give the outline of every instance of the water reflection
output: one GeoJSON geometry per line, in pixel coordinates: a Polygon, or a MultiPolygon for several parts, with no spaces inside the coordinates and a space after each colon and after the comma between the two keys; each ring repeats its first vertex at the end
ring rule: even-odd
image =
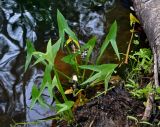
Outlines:
{"type": "MultiPolygon", "coordinates": [[[[47,110],[41,110],[38,104],[34,107],[36,108],[32,110],[29,110],[30,103],[31,97],[30,98],[31,89],[33,84],[37,79],[40,82],[43,73],[38,72],[38,69],[34,69],[28,74],[27,79],[24,75],[24,71],[25,53],[25,44],[26,38],[29,39],[34,42],[37,38],[35,31],[36,24],[35,20],[31,14],[31,13],[26,10],[23,11],[19,10],[18,5],[19,4],[12,0],[5,0],[7,1],[2,1],[1,6],[1,16],[3,20],[1,23],[0,44],[0,126],[3,127],[9,127],[12,121],[13,120],[17,122],[24,121],[31,121],[45,117],[45,116],[53,114],[53,112],[47,112],[47,110]]],[[[42,127],[46,126],[46,127],[50,125],[50,123],[44,123],[41,125],[37,125],[42,127]]],[[[33,125],[30,126],[34,127],[33,125]]]]}
{"type": "MultiPolygon", "coordinates": [[[[115,19],[112,19],[112,14],[108,15],[112,9],[116,6],[115,0],[110,0],[106,2],[98,2],[98,0],[64,0],[60,1],[44,0],[38,1],[38,3],[35,1],[30,1],[17,0],[18,2],[14,0],[7,0],[3,1],[0,1],[0,18],[4,20],[0,20],[0,127],[8,127],[12,120],[13,119],[18,122],[23,121],[32,121],[46,117],[54,114],[54,112],[50,110],[46,109],[42,109],[38,104],[30,111],[29,108],[31,101],[31,97],[30,95],[32,87],[34,83],[40,85],[41,79],[42,81],[43,71],[39,68],[32,68],[26,73],[24,73],[24,67],[26,52],[25,54],[26,46],[26,38],[34,42],[36,48],[40,50],[44,50],[45,45],[49,38],[56,40],[58,37],[57,35],[58,31],[56,23],[56,11],[58,7],[68,20],[69,23],[74,29],[77,33],[80,39],[80,42],[85,43],[90,37],[94,35],[98,37],[97,48],[98,50],[98,45],[104,37],[109,25],[115,19]]],[[[36,125],[25,125],[28,127],[50,127],[51,121],[36,125]]],[[[52,103],[51,102],[45,90],[45,98],[48,103],[52,103]]],[[[121,41],[126,41],[126,33],[121,41]]],[[[127,15],[126,10],[123,10],[125,14],[125,16],[127,15]]],[[[104,57],[105,63],[107,59],[104,57]]],[[[96,49],[94,54],[97,54],[96,49]]],[[[117,11],[113,13],[116,15],[117,11]]]]}

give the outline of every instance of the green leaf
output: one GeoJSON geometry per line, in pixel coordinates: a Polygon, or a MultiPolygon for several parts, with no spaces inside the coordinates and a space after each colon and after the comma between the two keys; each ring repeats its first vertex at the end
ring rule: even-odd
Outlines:
{"type": "Polygon", "coordinates": [[[115,39],[111,39],[110,41],[113,48],[119,60],[120,60],[120,57],[118,49],[116,42],[116,40],[115,39]]]}
{"type": "MultiPolygon", "coordinates": [[[[45,56],[46,60],[51,64],[49,65],[53,65],[53,56],[57,54],[54,54],[52,50],[57,50],[52,48],[51,39],[48,41],[46,55],[45,56]]],[[[56,43],[55,42],[55,44],[56,44],[56,43]]],[[[58,50],[59,50],[59,49],[58,48],[58,50]]]]}
{"type": "Polygon", "coordinates": [[[60,89],[58,86],[58,84],[56,76],[55,75],[52,81],[52,85],[57,87],[59,91],[60,89]]]}
{"type": "Polygon", "coordinates": [[[52,81],[52,84],[48,84],[48,91],[50,95],[50,99],[51,98],[55,97],[54,98],[57,103],[59,103],[59,101],[57,97],[56,96],[53,91],[54,87],[57,87],[60,92],[60,88],[59,88],[57,80],[55,74],[54,77],[52,81]]]}
{"type": "Polygon", "coordinates": [[[58,114],[71,109],[74,104],[74,102],[72,101],[66,101],[65,103],[61,104],[56,104],[57,111],[57,115],[58,114]]]}
{"type": "Polygon", "coordinates": [[[27,41],[27,55],[25,65],[25,73],[30,63],[32,58],[32,54],[35,50],[35,49],[32,43],[28,40],[27,41]]]}
{"type": "Polygon", "coordinates": [[[99,78],[101,78],[101,72],[94,74],[93,76],[87,79],[87,80],[80,84],[81,85],[83,85],[91,82],[99,78]]]}
{"type": "Polygon", "coordinates": [[[32,53],[35,58],[38,59],[34,62],[33,66],[41,62],[43,63],[45,60],[45,54],[41,52],[36,51],[32,53]]]}
{"type": "Polygon", "coordinates": [[[32,99],[31,106],[30,106],[31,108],[31,110],[37,101],[37,97],[39,96],[39,92],[38,89],[35,84],[34,84],[32,88],[32,93],[31,91],[32,99]]]}
{"type": "Polygon", "coordinates": [[[114,41],[116,39],[117,33],[117,22],[115,20],[114,22],[111,26],[108,34],[108,39],[111,40],[113,39],[114,41]]]}
{"type": "Polygon", "coordinates": [[[36,51],[31,54],[35,56],[34,57],[37,59],[34,64],[35,66],[36,64],[41,62],[42,63],[45,65],[46,65],[48,64],[44,61],[48,61],[49,65],[49,66],[53,66],[54,68],[54,61],[56,57],[58,51],[59,51],[61,43],[61,38],[53,45],[51,45],[51,40],[49,40],[47,45],[47,49],[46,53],[44,53],[36,51]]]}
{"type": "MultiPolygon", "coordinates": [[[[54,63],[56,56],[60,48],[61,42],[61,37],[52,47],[52,63],[54,63]]],[[[53,65],[54,67],[54,64],[53,65]]]]}
{"type": "Polygon", "coordinates": [[[47,66],[46,66],[43,78],[42,82],[40,86],[40,90],[38,90],[38,88],[34,85],[32,89],[32,102],[30,108],[32,109],[35,104],[37,101],[38,100],[42,102],[41,96],[44,90],[47,86],[48,82],[49,84],[53,84],[51,83],[52,79],[51,81],[51,74],[50,76],[51,72],[51,67],[47,66]]]}
{"type": "Polygon", "coordinates": [[[107,74],[109,75],[106,75],[104,83],[105,91],[109,90],[108,89],[108,83],[110,79],[112,74],[107,74]]]}
{"type": "Polygon", "coordinates": [[[90,83],[90,85],[92,87],[98,84],[99,82],[104,83],[104,81],[103,80],[106,78],[102,75],[98,78],[97,79],[90,83]],[[103,81],[103,82],[102,81],[103,81]]]}
{"type": "Polygon", "coordinates": [[[62,38],[61,42],[62,41],[63,44],[64,40],[64,32],[65,34],[64,30],[67,26],[68,28],[67,22],[63,16],[60,12],[61,11],[57,10],[57,19],[59,31],[59,35],[61,39],[62,38]]]}
{"type": "Polygon", "coordinates": [[[92,70],[97,72],[99,72],[95,74],[82,83],[81,85],[88,84],[86,83],[92,82],[91,85],[93,85],[93,83],[96,83],[104,80],[106,82],[105,84],[107,88],[107,82],[109,79],[107,80],[106,78],[112,74],[114,70],[117,66],[117,64],[105,64],[101,65],[86,65],[78,66],[83,69],[87,69],[92,70]]]}
{"type": "Polygon", "coordinates": [[[63,45],[65,38],[64,36],[66,31],[66,33],[71,37],[71,38],[77,42],[78,42],[78,40],[75,34],[69,27],[67,23],[67,22],[64,17],[58,9],[57,11],[57,19],[59,31],[59,35],[62,40],[61,41],[63,45]]]}
{"type": "Polygon", "coordinates": [[[117,66],[117,64],[101,64],[103,65],[99,65],[96,67],[104,73],[111,73],[113,70],[114,72],[114,70],[117,66]]]}
{"type": "Polygon", "coordinates": [[[156,91],[159,95],[160,93],[160,87],[158,87],[157,89],[156,87],[156,91]]]}
{"type": "Polygon", "coordinates": [[[87,55],[85,59],[85,60],[86,64],[85,62],[86,65],[89,61],[90,55],[92,54],[93,50],[94,47],[97,39],[98,38],[94,37],[92,38],[82,47],[82,51],[86,50],[87,48],[88,50],[87,55]]]}
{"type": "MultiPolygon", "coordinates": [[[[46,86],[48,89],[49,94],[51,99],[53,98],[53,89],[56,85],[57,86],[56,76],[55,75],[52,81],[52,84],[51,82],[47,82],[46,85],[46,86]]],[[[51,77],[52,76],[48,75],[48,80],[51,81],[51,77]]]]}
{"type": "Polygon", "coordinates": [[[38,100],[39,104],[44,108],[48,106],[47,104],[41,96],[38,98],[38,100]]]}
{"type": "Polygon", "coordinates": [[[62,62],[63,61],[68,64],[72,65],[76,65],[77,64],[75,60],[75,59],[77,55],[78,54],[70,54],[62,58],[62,62]]]}
{"type": "Polygon", "coordinates": [[[117,46],[116,42],[117,30],[117,22],[115,21],[111,26],[109,32],[104,41],[101,47],[100,52],[100,53],[97,59],[97,63],[98,63],[102,55],[106,49],[107,45],[108,47],[109,42],[111,42],[111,44],[119,60],[120,58],[120,57],[117,46]]]}
{"type": "Polygon", "coordinates": [[[93,71],[100,72],[101,71],[98,67],[98,65],[83,65],[79,66],[79,68],[84,69],[92,70],[93,71]]]}
{"type": "Polygon", "coordinates": [[[59,51],[61,43],[61,37],[52,47],[51,42],[51,40],[49,40],[47,47],[47,52],[46,50],[45,58],[49,63],[50,65],[54,66],[54,61],[56,57],[58,51],[59,51]]]}
{"type": "Polygon", "coordinates": [[[64,29],[67,34],[74,40],[76,41],[74,41],[78,47],[79,44],[77,43],[78,41],[78,40],[75,33],[69,28],[69,25],[68,27],[64,29]]]}
{"type": "Polygon", "coordinates": [[[81,49],[82,51],[90,48],[91,46],[93,48],[95,45],[95,43],[97,39],[96,37],[92,37],[86,44],[82,45],[81,49]]]}

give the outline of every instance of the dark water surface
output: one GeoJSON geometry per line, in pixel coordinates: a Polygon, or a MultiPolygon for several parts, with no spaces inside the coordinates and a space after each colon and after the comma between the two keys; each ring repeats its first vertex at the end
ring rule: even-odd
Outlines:
{"type": "MultiPolygon", "coordinates": [[[[58,7],[68,21],[70,26],[72,27],[79,37],[81,43],[85,43],[88,39],[94,35],[98,36],[97,49],[107,32],[112,22],[116,19],[118,24],[118,36],[117,41],[120,52],[125,53],[127,48],[127,42],[129,39],[129,11],[122,6],[119,0],[115,1],[111,0],[102,3],[91,0],[34,0],[1,0],[0,3],[0,70],[0,127],[9,127],[13,120],[18,122],[27,121],[32,121],[46,117],[54,114],[54,111],[47,109],[41,108],[37,103],[31,111],[29,108],[31,101],[31,91],[33,84],[40,84],[43,74],[43,70],[39,67],[30,68],[30,70],[26,73],[24,73],[24,66],[26,54],[26,39],[33,41],[36,48],[42,51],[45,50],[45,47],[49,38],[51,38],[56,41],[58,37],[58,31],[56,21],[56,11],[58,7]]],[[[106,52],[107,54],[103,56],[102,62],[106,63],[114,61],[114,55],[111,47],[106,52]]],[[[37,125],[23,125],[26,127],[51,127],[51,121],[47,121],[37,125]]],[[[45,97],[48,103],[53,102],[47,96],[47,92],[45,97]]],[[[95,51],[95,55],[96,53],[99,51],[95,51]]]]}

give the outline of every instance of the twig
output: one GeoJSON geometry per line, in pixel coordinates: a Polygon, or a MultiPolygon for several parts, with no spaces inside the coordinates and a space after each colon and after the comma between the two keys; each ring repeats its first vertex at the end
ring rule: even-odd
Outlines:
{"type": "Polygon", "coordinates": [[[149,93],[147,101],[145,110],[142,120],[144,121],[148,121],[150,118],[153,106],[154,100],[154,94],[153,93],[149,93]]]}
{"type": "Polygon", "coordinates": [[[93,127],[92,126],[94,122],[96,117],[96,115],[95,115],[89,126],[89,127],[93,127]]]}

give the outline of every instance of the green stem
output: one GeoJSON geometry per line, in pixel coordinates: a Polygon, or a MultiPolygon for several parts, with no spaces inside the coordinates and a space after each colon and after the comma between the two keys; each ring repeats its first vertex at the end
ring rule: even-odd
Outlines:
{"type": "Polygon", "coordinates": [[[80,71],[79,71],[77,58],[75,56],[75,63],[76,61],[75,69],[76,67],[77,76],[81,75],[80,74],[80,71]]]}
{"type": "Polygon", "coordinates": [[[71,78],[62,72],[56,69],[56,70],[59,74],[63,76],[69,80],[71,80],[71,78]]]}
{"type": "MultiPolygon", "coordinates": [[[[85,60],[85,65],[87,65],[89,60],[90,54],[87,54],[87,56],[85,60]]],[[[86,69],[84,69],[82,76],[82,83],[84,81],[85,73],[86,73],[86,69]]]]}
{"type": "MultiPolygon", "coordinates": [[[[61,94],[64,101],[64,102],[68,101],[67,96],[66,98],[65,93],[61,84],[59,78],[58,74],[55,68],[53,68],[57,81],[58,87],[59,87],[59,91],[61,94]]],[[[67,116],[65,117],[68,117],[67,120],[72,120],[73,118],[73,114],[70,108],[66,113],[67,113],[67,116]]]]}
{"type": "MultiPolygon", "coordinates": [[[[76,63],[76,65],[74,67],[72,64],[72,66],[77,73],[78,76],[80,73],[78,68],[78,64],[76,56],[75,59],[74,59],[76,63]]],[[[67,45],[66,47],[69,54],[73,54],[72,53],[67,45]]]]}
{"type": "Polygon", "coordinates": [[[82,83],[84,80],[86,70],[84,69],[82,76],[82,83]]]}
{"type": "Polygon", "coordinates": [[[52,118],[51,118],[39,120],[31,122],[21,122],[17,123],[14,121],[13,120],[14,124],[13,127],[15,127],[19,125],[23,125],[36,124],[41,124],[39,123],[51,120],[60,120],[62,118],[56,117],[52,118]]]}
{"type": "Polygon", "coordinates": [[[56,76],[58,88],[59,88],[59,92],[60,92],[62,96],[64,101],[68,101],[67,96],[66,98],[65,93],[61,84],[59,78],[58,74],[55,68],[53,68],[55,76],[56,76]]]}

